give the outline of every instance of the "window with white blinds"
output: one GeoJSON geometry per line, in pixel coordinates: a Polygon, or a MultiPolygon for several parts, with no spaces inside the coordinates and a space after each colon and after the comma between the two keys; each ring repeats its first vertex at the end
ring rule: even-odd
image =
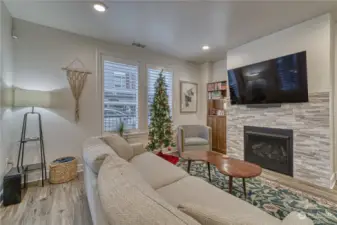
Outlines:
{"type": "MultiPolygon", "coordinates": [[[[157,69],[149,68],[147,69],[148,79],[148,124],[150,124],[150,116],[151,106],[153,102],[155,93],[155,85],[156,81],[158,78],[161,71],[161,69],[157,69]]],[[[167,91],[171,115],[172,117],[172,106],[173,86],[173,73],[169,71],[164,70],[163,73],[163,75],[165,78],[166,83],[167,87],[167,91]]]]}
{"type": "Polygon", "coordinates": [[[138,66],[129,64],[120,63],[104,60],[104,120],[104,131],[114,131],[118,130],[120,122],[124,121],[124,129],[138,129],[138,66]]]}

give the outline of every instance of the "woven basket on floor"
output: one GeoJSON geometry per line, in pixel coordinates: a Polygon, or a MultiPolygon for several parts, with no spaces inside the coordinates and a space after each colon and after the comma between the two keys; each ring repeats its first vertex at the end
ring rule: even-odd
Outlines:
{"type": "Polygon", "coordinates": [[[49,182],[53,184],[58,184],[67,182],[77,177],[77,159],[74,157],[64,157],[56,160],[52,162],[49,166],[49,182]],[[59,161],[64,161],[66,159],[70,159],[70,161],[65,162],[61,162],[59,161]]]}

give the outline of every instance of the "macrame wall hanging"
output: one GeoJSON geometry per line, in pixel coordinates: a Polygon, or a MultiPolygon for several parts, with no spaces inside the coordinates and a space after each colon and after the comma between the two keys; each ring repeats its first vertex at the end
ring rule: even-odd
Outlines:
{"type": "Polygon", "coordinates": [[[84,64],[77,58],[75,60],[70,63],[67,67],[61,69],[66,71],[67,78],[74,98],[75,100],[75,118],[76,124],[79,120],[80,116],[79,107],[79,103],[80,97],[84,87],[87,77],[91,72],[86,71],[84,64]],[[77,63],[83,68],[74,67],[76,62],[77,63]]]}

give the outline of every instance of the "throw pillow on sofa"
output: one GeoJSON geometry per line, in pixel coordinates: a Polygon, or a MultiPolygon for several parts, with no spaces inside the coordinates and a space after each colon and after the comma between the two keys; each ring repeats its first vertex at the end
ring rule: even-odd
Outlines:
{"type": "Polygon", "coordinates": [[[199,222],[200,224],[205,225],[252,225],[254,224],[246,223],[237,223],[234,218],[229,218],[224,216],[220,209],[213,209],[207,208],[197,205],[186,203],[179,205],[178,208],[179,209],[186,214],[190,216],[199,222]]]}
{"type": "Polygon", "coordinates": [[[125,139],[116,134],[111,134],[113,135],[106,136],[102,138],[106,144],[110,146],[120,157],[128,161],[133,157],[133,150],[132,146],[128,143],[127,143],[125,139]]]}
{"type": "Polygon", "coordinates": [[[117,153],[110,148],[104,141],[98,138],[90,138],[85,141],[83,145],[83,149],[84,149],[83,153],[83,157],[84,161],[91,169],[94,173],[98,174],[99,170],[105,159],[108,155],[116,155],[117,157],[117,153]]]}

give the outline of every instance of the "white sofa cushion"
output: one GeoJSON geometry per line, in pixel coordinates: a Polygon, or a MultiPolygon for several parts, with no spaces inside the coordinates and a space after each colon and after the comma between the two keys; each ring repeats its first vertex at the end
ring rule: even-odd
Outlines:
{"type": "Polygon", "coordinates": [[[96,174],[98,174],[100,168],[105,159],[108,155],[116,155],[115,151],[114,151],[104,142],[99,138],[94,137],[96,138],[91,138],[86,140],[83,145],[83,158],[86,165],[96,174]]]}
{"type": "Polygon", "coordinates": [[[208,140],[204,139],[205,138],[195,137],[189,137],[185,138],[185,145],[208,145],[208,140]]]}
{"type": "Polygon", "coordinates": [[[132,147],[133,151],[133,157],[137,155],[139,155],[143,153],[147,152],[147,151],[144,147],[142,143],[131,143],[130,146],[132,147]]]}
{"type": "Polygon", "coordinates": [[[105,214],[110,225],[158,225],[162,224],[171,225],[198,225],[199,223],[166,202],[143,180],[141,176],[134,168],[131,164],[119,160],[120,158],[108,156],[106,159],[101,168],[98,178],[98,184],[99,194],[105,214]]]}
{"type": "Polygon", "coordinates": [[[189,176],[185,171],[175,166],[169,162],[161,158],[150,152],[146,152],[131,159],[130,163],[131,163],[142,176],[147,183],[150,184],[152,188],[157,189],[166,185],[170,184],[183,178],[189,176]]]}
{"type": "Polygon", "coordinates": [[[297,212],[292,212],[286,216],[282,222],[282,225],[314,225],[313,221],[310,219],[304,214],[297,212]]]}
{"type": "Polygon", "coordinates": [[[254,225],[253,223],[247,222],[242,223],[234,221],[231,219],[225,216],[224,215],[220,209],[216,209],[188,203],[184,203],[184,204],[178,206],[178,209],[195,219],[201,224],[204,225],[254,225]]]}
{"type": "Polygon", "coordinates": [[[128,161],[129,160],[133,157],[133,148],[129,145],[131,144],[127,143],[125,139],[116,134],[111,134],[113,135],[105,136],[104,135],[103,139],[106,143],[108,145],[122,158],[128,161]]]}
{"type": "Polygon", "coordinates": [[[201,205],[206,208],[220,209],[223,216],[239,223],[251,222],[252,224],[261,225],[280,225],[281,221],[256,207],[225,192],[211,185],[200,178],[190,176],[182,179],[174,183],[161,188],[156,191],[172,205],[176,207],[181,204],[186,203],[201,205]]]}

